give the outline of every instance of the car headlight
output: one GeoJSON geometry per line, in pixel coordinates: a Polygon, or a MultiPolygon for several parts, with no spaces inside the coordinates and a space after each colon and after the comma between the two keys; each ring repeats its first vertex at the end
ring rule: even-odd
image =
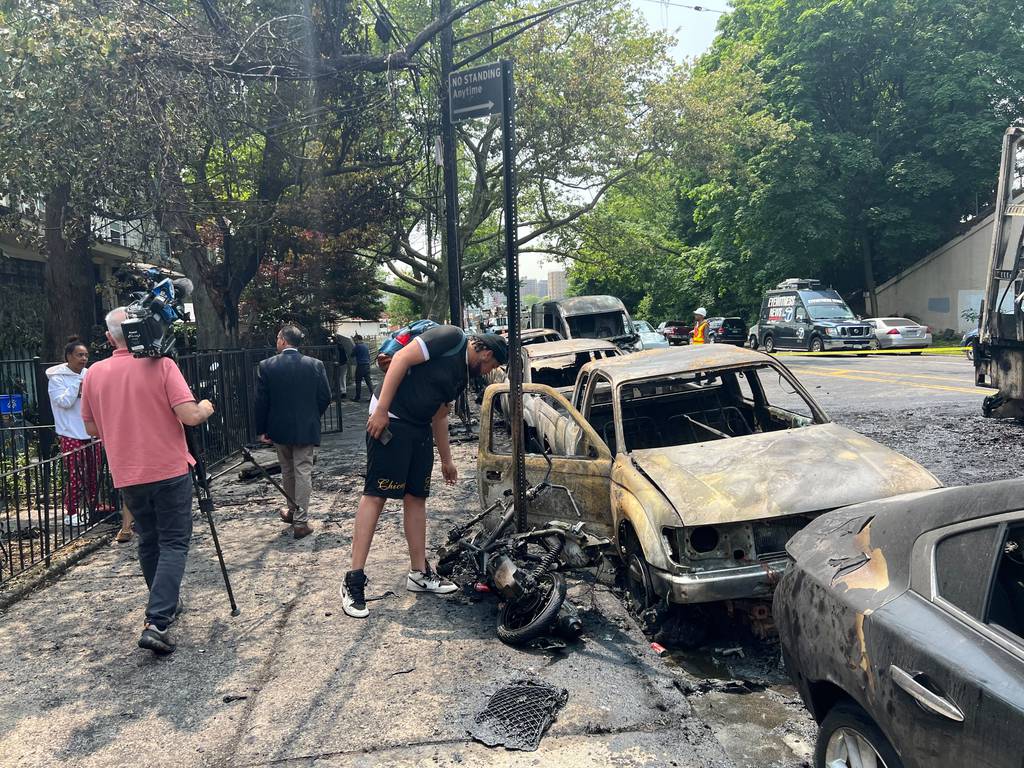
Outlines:
{"type": "Polygon", "coordinates": [[[827,336],[833,336],[837,335],[836,333],[837,329],[833,327],[827,327],[824,329],[827,336]]]}

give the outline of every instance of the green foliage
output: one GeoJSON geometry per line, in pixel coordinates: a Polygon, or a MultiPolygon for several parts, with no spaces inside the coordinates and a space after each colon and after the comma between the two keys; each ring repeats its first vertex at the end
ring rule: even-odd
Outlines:
{"type": "Polygon", "coordinates": [[[388,296],[386,303],[386,311],[391,325],[399,325],[403,326],[423,317],[422,310],[412,301],[407,297],[396,294],[392,294],[388,296]]]}
{"type": "Polygon", "coordinates": [[[32,290],[22,286],[0,286],[0,358],[16,355],[30,357],[40,353],[42,347],[45,304],[42,290],[32,290]]]}
{"type": "Polygon", "coordinates": [[[752,316],[764,288],[790,276],[816,277],[855,297],[901,270],[953,235],[964,218],[990,199],[996,175],[1000,136],[1008,124],[1024,117],[1024,7],[1016,0],[997,0],[982,4],[957,0],[736,0],[710,52],[664,86],[676,116],[664,133],[671,138],[672,164],[648,170],[643,182],[630,188],[628,201],[610,195],[577,231],[582,263],[572,270],[577,288],[617,287],[622,272],[622,296],[636,303],[650,292],[654,312],[677,312],[691,299],[720,310],[752,316]],[[675,203],[675,217],[668,219],[650,204],[648,186],[675,203]],[[670,233],[679,273],[654,246],[664,243],[670,233]],[[660,301],[658,290],[672,284],[677,301],[660,301]],[[613,252],[628,265],[619,270],[605,262],[613,252]],[[607,257],[598,266],[585,264],[596,250],[607,257]],[[632,225],[634,242],[624,236],[632,225]]]}

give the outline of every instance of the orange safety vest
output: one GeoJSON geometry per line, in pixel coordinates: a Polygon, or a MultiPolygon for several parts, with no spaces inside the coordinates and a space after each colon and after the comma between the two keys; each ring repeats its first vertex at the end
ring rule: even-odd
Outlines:
{"type": "Polygon", "coordinates": [[[697,344],[705,344],[705,334],[708,324],[706,320],[700,323],[694,328],[692,338],[692,343],[697,344]]]}

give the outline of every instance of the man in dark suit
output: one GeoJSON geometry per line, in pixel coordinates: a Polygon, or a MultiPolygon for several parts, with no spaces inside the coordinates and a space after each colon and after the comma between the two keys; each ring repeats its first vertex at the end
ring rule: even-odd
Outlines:
{"type": "Polygon", "coordinates": [[[301,539],[313,532],[307,517],[311,488],[311,477],[315,448],[320,444],[321,432],[320,418],[331,402],[331,393],[324,365],[321,361],[301,354],[297,349],[303,338],[302,330],[293,325],[284,325],[277,335],[276,346],[279,354],[260,363],[257,371],[255,409],[255,426],[262,442],[274,444],[279,459],[284,487],[290,497],[287,512],[280,512],[281,520],[293,526],[294,539],[301,539]]]}

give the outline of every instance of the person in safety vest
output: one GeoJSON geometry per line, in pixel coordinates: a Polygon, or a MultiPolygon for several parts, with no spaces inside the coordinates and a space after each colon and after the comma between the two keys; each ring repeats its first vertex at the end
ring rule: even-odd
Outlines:
{"type": "Polygon", "coordinates": [[[691,332],[691,340],[693,344],[702,344],[706,343],[706,336],[708,327],[708,323],[706,319],[706,309],[701,307],[694,311],[694,318],[693,329],[691,332]]]}

